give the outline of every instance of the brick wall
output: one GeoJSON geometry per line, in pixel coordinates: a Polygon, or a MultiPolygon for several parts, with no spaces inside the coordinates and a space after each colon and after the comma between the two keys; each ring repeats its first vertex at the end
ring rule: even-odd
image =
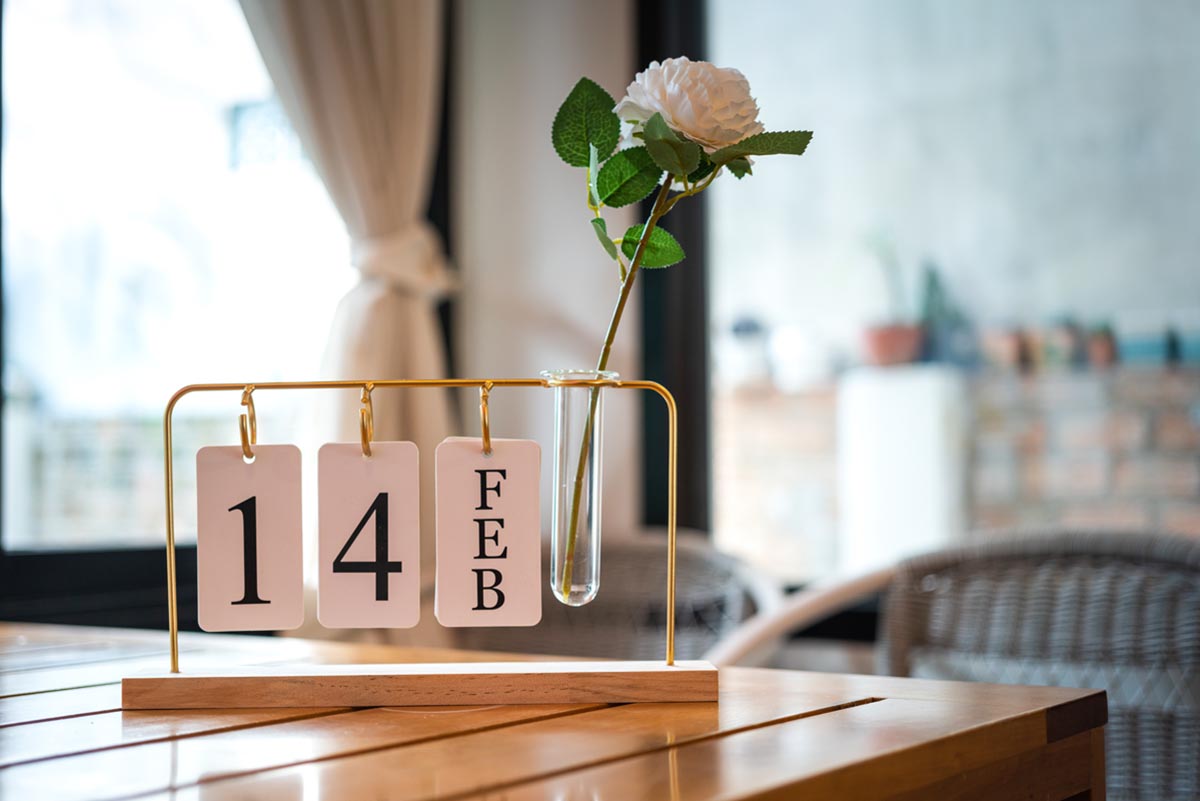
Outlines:
{"type": "Polygon", "coordinates": [[[973,525],[984,528],[1053,524],[1171,530],[1200,536],[1200,370],[1171,372],[1130,368],[1107,373],[1097,372],[1046,374],[1028,378],[996,374],[979,377],[970,384],[976,413],[971,504],[973,525]]]}
{"type": "MultiPolygon", "coordinates": [[[[969,518],[973,530],[1025,526],[1070,526],[1161,530],[1200,536],[1200,369],[1177,371],[1127,368],[1110,372],[1042,373],[1027,378],[1008,373],[984,373],[968,380],[974,421],[970,443],[969,518]]],[[[766,388],[717,392],[714,397],[714,526],[718,544],[786,580],[803,581],[834,570],[838,526],[835,429],[836,391],[828,386],[802,393],[785,394],[766,388]]]]}

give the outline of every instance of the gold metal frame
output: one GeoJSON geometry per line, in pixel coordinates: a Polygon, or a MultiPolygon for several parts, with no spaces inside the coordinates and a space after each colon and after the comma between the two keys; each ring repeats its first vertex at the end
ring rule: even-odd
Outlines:
{"type": "Polygon", "coordinates": [[[251,446],[256,443],[257,428],[252,393],[275,390],[338,389],[360,389],[363,408],[360,413],[364,454],[369,452],[369,443],[373,428],[371,394],[374,389],[424,387],[449,388],[476,387],[481,390],[481,425],[486,447],[491,444],[487,405],[490,390],[497,387],[553,388],[563,386],[647,390],[657,393],[666,404],[669,421],[668,450],[668,552],[665,661],[668,666],[674,665],[676,570],[677,409],[673,395],[659,383],[650,381],[521,379],[406,379],[402,380],[340,381],[199,384],[183,387],[171,397],[164,414],[164,441],[168,606],[171,673],[179,673],[179,640],[175,532],[172,427],[173,413],[178,402],[187,395],[200,392],[233,391],[242,392],[241,404],[247,407],[247,413],[240,416],[241,445],[248,458],[252,458],[251,446]]]}

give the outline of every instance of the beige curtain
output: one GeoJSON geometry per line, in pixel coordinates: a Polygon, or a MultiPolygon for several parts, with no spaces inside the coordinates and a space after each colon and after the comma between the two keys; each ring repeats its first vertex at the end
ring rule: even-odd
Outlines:
{"type": "MultiPolygon", "coordinates": [[[[282,104],[343,219],[353,242],[351,260],[359,272],[359,283],[339,302],[326,353],[327,376],[346,379],[444,378],[445,361],[434,303],[453,287],[440,238],[424,218],[432,172],[441,95],[442,2],[438,0],[241,0],[242,8],[282,104]]],[[[432,587],[434,568],[432,457],[437,444],[452,431],[449,398],[443,389],[377,390],[373,396],[377,440],[415,440],[422,456],[422,580],[432,587]]],[[[349,393],[329,412],[338,441],[358,441],[358,396],[349,393]]],[[[438,629],[428,609],[410,642],[429,642],[438,629]]]]}

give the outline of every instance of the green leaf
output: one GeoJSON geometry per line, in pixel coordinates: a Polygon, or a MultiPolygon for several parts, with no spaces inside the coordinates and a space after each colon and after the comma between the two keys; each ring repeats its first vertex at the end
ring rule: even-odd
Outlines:
{"type": "Polygon", "coordinates": [[[619,139],[620,121],[613,109],[615,104],[611,96],[599,85],[587,78],[581,78],[558,110],[552,125],[552,142],[556,152],[568,165],[587,168],[590,158],[589,144],[595,146],[601,159],[612,153],[619,139]]]}
{"type": "Polygon", "coordinates": [[[600,169],[597,181],[597,194],[601,202],[613,207],[622,207],[638,201],[650,194],[659,184],[663,171],[657,166],[645,147],[637,147],[620,151],[609,158],[600,169]]]}
{"type": "Polygon", "coordinates": [[[599,163],[598,152],[594,144],[589,143],[588,186],[589,190],[590,204],[594,207],[598,207],[600,203],[597,187],[597,177],[599,170],[599,163]]]}
{"type": "Polygon", "coordinates": [[[736,178],[741,179],[747,175],[752,175],[752,166],[747,157],[740,157],[730,161],[725,165],[736,178]]]}
{"type": "Polygon", "coordinates": [[[605,219],[601,217],[597,217],[590,220],[598,238],[608,254],[614,260],[618,260],[618,252],[614,243],[607,233],[607,228],[605,219]]]}
{"type": "Polygon", "coordinates": [[[763,156],[781,154],[799,155],[803,154],[812,137],[812,133],[808,131],[792,131],[788,132],[766,132],[753,135],[736,144],[721,149],[710,155],[711,160],[718,165],[724,165],[736,159],[748,156],[763,156]]]}
{"type": "MultiPolygon", "coordinates": [[[[683,249],[671,234],[660,227],[655,227],[651,232],[640,266],[644,268],[658,268],[670,266],[683,260],[685,256],[683,249]]],[[[639,224],[631,227],[624,234],[621,246],[622,251],[629,259],[633,259],[645,225],[639,224]]]]}
{"type": "Polygon", "coordinates": [[[697,144],[681,137],[668,127],[660,113],[656,113],[646,123],[643,129],[643,136],[647,150],[658,166],[675,176],[687,176],[699,166],[701,149],[697,144]]]}
{"type": "Polygon", "coordinates": [[[688,181],[694,184],[699,182],[708,176],[716,167],[707,156],[702,151],[700,162],[697,168],[688,175],[688,181]]]}

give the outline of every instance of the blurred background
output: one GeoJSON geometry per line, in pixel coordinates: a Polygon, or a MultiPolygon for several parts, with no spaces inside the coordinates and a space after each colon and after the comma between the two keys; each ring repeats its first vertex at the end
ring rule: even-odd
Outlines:
{"type": "MultiPolygon", "coordinates": [[[[686,54],[745,72],[767,128],[816,131],[804,158],[763,158],[745,181],[727,177],[665,221],[690,253],[682,266],[643,275],[611,364],[625,377],[662,380],[681,405],[680,519],[705,549],[730,557],[766,594],[795,591],[1006,531],[1082,529],[1200,537],[1200,5],[1188,0],[879,0],[817,1],[455,0],[419,6],[436,12],[425,119],[432,134],[422,166],[398,170],[423,184],[420,207],[445,252],[456,290],[428,294],[444,371],[457,376],[517,376],[594,364],[619,284],[594,240],[578,176],[550,148],[549,122],[574,81],[587,74],[617,97],[650,59],[686,54]]],[[[236,0],[3,0],[3,435],[0,618],[163,626],[161,410],[184,383],[315,378],[336,372],[338,298],[379,277],[352,266],[351,250],[379,232],[348,232],[345,204],[330,201],[330,147],[313,164],[313,121],[337,127],[338,115],[310,106],[297,126],[295,87],[276,92],[280,67],[236,0]]],[[[605,538],[632,540],[665,524],[665,422],[656,402],[610,393],[606,423],[605,538]]],[[[176,413],[176,510],[183,544],[194,543],[194,450],[204,444],[236,444],[237,397],[190,398],[176,413]]],[[[799,665],[872,668],[844,646],[822,652],[817,641],[875,640],[879,601],[872,595],[795,640],[799,665]]],[[[495,392],[491,422],[497,436],[536,437],[548,450],[553,427],[549,392],[495,392]]],[[[315,442],[322,412],[300,394],[257,395],[262,442],[315,442]]],[[[451,433],[477,433],[474,398],[446,396],[451,433]]],[[[644,214],[633,207],[612,214],[610,230],[644,214]]],[[[400,401],[376,394],[377,416],[400,401]]],[[[183,559],[185,595],[195,570],[183,559]]]]}

